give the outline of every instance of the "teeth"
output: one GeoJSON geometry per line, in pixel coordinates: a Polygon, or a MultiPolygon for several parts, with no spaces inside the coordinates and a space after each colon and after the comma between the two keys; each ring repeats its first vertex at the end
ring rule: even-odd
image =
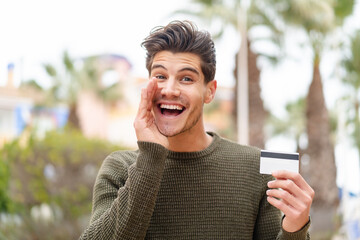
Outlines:
{"type": "Polygon", "coordinates": [[[173,110],[177,109],[175,110],[182,110],[183,108],[182,107],[177,105],[173,105],[161,104],[160,107],[163,108],[173,110]]]}

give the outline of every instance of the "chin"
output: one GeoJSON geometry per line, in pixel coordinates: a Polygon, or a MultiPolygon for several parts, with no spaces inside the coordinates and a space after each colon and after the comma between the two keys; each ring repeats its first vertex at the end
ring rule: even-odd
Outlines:
{"type": "Polygon", "coordinates": [[[166,137],[173,137],[181,133],[182,132],[178,132],[169,130],[165,130],[159,129],[159,132],[166,137]]]}
{"type": "Polygon", "coordinates": [[[166,137],[173,137],[178,135],[182,133],[183,131],[175,129],[171,129],[168,127],[157,126],[158,129],[160,133],[166,137]]]}

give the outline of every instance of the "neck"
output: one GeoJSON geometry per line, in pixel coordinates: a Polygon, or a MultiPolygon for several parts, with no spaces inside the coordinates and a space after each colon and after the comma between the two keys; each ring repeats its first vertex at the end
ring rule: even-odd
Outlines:
{"type": "Polygon", "coordinates": [[[191,134],[191,132],[182,133],[173,137],[168,137],[169,143],[169,150],[177,152],[191,152],[200,151],[206,148],[210,145],[212,141],[212,137],[209,135],[204,131],[203,131],[199,134],[191,134]]]}

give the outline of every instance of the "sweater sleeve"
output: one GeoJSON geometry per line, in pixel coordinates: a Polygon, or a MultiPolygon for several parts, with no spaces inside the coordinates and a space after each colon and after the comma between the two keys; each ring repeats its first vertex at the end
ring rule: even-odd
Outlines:
{"type": "Polygon", "coordinates": [[[293,233],[285,231],[284,229],[280,229],[282,230],[280,231],[277,239],[280,240],[310,240],[309,228],[310,226],[310,219],[309,219],[308,223],[301,229],[298,231],[293,233]]]}
{"type": "Polygon", "coordinates": [[[97,177],[94,188],[93,207],[90,224],[80,237],[80,240],[121,239],[144,239],[155,205],[157,194],[159,189],[167,154],[167,149],[158,144],[147,142],[138,142],[139,149],[139,153],[135,162],[129,166],[131,156],[125,153],[114,155],[110,155],[104,162],[97,177]]]}
{"type": "Polygon", "coordinates": [[[269,175],[263,177],[264,182],[263,185],[266,186],[264,189],[260,205],[256,223],[254,234],[254,239],[264,240],[262,239],[293,240],[310,240],[310,236],[308,230],[310,225],[310,221],[300,230],[296,232],[292,233],[286,231],[282,229],[282,220],[283,218],[280,210],[279,210],[268,203],[267,198],[266,192],[267,188],[267,182],[272,180],[274,178],[269,175]]]}

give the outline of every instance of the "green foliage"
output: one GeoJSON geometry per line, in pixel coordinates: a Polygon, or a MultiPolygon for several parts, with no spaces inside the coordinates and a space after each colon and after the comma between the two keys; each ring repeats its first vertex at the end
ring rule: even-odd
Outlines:
{"type": "Polygon", "coordinates": [[[346,71],[347,75],[343,78],[343,82],[349,86],[357,90],[360,89],[360,36],[360,30],[359,30],[355,32],[355,34],[351,37],[350,50],[348,56],[345,57],[343,61],[343,66],[346,71]]]}
{"type": "Polygon", "coordinates": [[[314,64],[319,64],[322,53],[327,45],[326,42],[333,31],[338,27],[342,25],[346,17],[347,17],[353,12],[354,6],[354,0],[306,0],[302,1],[282,0],[265,0],[277,10],[277,15],[281,16],[283,22],[287,25],[302,29],[307,33],[310,45],[314,52],[314,64]]]}
{"type": "Polygon", "coordinates": [[[74,64],[72,59],[70,57],[68,52],[66,51],[65,50],[63,57],[63,63],[65,67],[68,70],[66,71],[73,72],[75,69],[74,64]]]}
{"type": "Polygon", "coordinates": [[[101,83],[101,77],[103,73],[102,66],[98,61],[97,57],[91,57],[76,61],[70,55],[67,51],[64,51],[62,58],[62,64],[59,69],[50,64],[45,64],[44,67],[46,72],[51,79],[51,86],[48,92],[50,93],[48,98],[55,98],[53,102],[61,102],[69,104],[76,104],[81,91],[85,90],[93,92],[96,96],[105,101],[110,102],[121,98],[117,88],[118,82],[110,86],[103,86],[101,83]],[[78,68],[76,63],[81,63],[78,68]],[[107,93],[112,96],[107,97],[107,93]]]}
{"type": "MultiPolygon", "coordinates": [[[[267,123],[270,134],[268,135],[273,136],[284,135],[291,138],[295,140],[298,146],[299,147],[303,147],[299,145],[300,139],[302,135],[306,134],[306,101],[305,97],[301,97],[293,102],[286,103],[286,116],[282,118],[279,118],[274,115],[270,115],[267,123]]],[[[329,115],[331,138],[332,142],[335,142],[338,122],[337,116],[337,112],[331,110],[329,115]]]]}
{"type": "Polygon", "coordinates": [[[246,26],[249,33],[247,37],[255,49],[254,45],[258,44],[260,45],[264,42],[270,43],[279,51],[277,52],[267,53],[262,50],[255,50],[259,55],[270,61],[270,63],[278,62],[283,54],[281,46],[283,39],[283,29],[275,23],[279,21],[277,21],[275,12],[271,4],[267,4],[262,0],[252,0],[246,13],[241,4],[241,1],[233,0],[228,1],[220,0],[191,0],[193,7],[176,11],[175,13],[185,14],[197,17],[211,26],[216,26],[213,28],[212,37],[215,39],[223,37],[226,28],[231,27],[240,33],[240,30],[242,23],[239,17],[247,13],[247,24],[246,26]],[[264,31],[258,31],[257,34],[251,34],[251,31],[259,27],[266,28],[267,30],[265,34],[264,31]]]}
{"type": "Polygon", "coordinates": [[[0,160],[0,206],[0,213],[3,212],[9,212],[11,208],[11,200],[9,196],[8,197],[9,180],[10,172],[8,162],[4,160],[0,160]]]}
{"type": "Polygon", "coordinates": [[[346,74],[345,75],[342,80],[350,90],[343,99],[347,104],[348,108],[347,121],[348,126],[355,145],[357,148],[360,156],[360,30],[357,30],[350,40],[350,49],[349,53],[343,60],[342,64],[346,74]]]}
{"type": "Polygon", "coordinates": [[[299,146],[300,136],[306,132],[305,105],[305,99],[306,98],[302,97],[297,100],[287,104],[286,107],[287,116],[281,119],[273,115],[269,119],[268,124],[271,129],[271,135],[279,135],[283,134],[292,138],[296,141],[299,146]]]}
{"type": "Polygon", "coordinates": [[[304,29],[308,32],[314,31],[320,33],[326,33],[330,31],[334,28],[335,15],[333,7],[335,1],[323,0],[310,0],[300,1],[278,0],[268,0],[269,3],[272,4],[275,9],[277,9],[279,15],[283,17],[287,24],[291,25],[298,26],[304,29]]]}
{"type": "Polygon", "coordinates": [[[49,76],[54,77],[57,75],[57,71],[56,70],[54,66],[53,68],[53,66],[49,64],[45,64],[44,66],[45,70],[49,76]]]}
{"type": "Polygon", "coordinates": [[[37,83],[35,79],[31,79],[25,82],[21,82],[21,83],[20,87],[24,89],[28,88],[33,89],[36,91],[42,91],[43,88],[37,83]]]}
{"type": "MultiPolygon", "coordinates": [[[[8,174],[6,178],[10,185],[5,194],[18,206],[15,213],[22,217],[21,225],[14,227],[14,232],[7,233],[15,239],[29,239],[22,236],[28,234],[36,237],[31,239],[74,239],[78,237],[83,228],[81,219],[88,216],[91,211],[92,188],[100,165],[107,155],[120,148],[103,141],[94,139],[87,139],[78,131],[67,129],[62,132],[48,132],[44,139],[39,140],[31,136],[27,139],[16,140],[4,146],[1,152],[0,163],[8,163],[8,174]],[[51,208],[51,218],[44,222],[38,221],[30,214],[35,208],[45,204],[51,208]],[[57,233],[64,237],[55,238],[50,236],[55,229],[63,229],[57,233]],[[48,231],[48,237],[44,237],[44,229],[48,231]],[[19,236],[19,228],[23,231],[24,235],[19,236]]],[[[0,232],[4,230],[1,223],[0,232]]],[[[0,171],[4,170],[0,164],[0,171]]],[[[0,189],[4,188],[0,184],[0,189]]]]}
{"type": "Polygon", "coordinates": [[[343,25],[343,22],[346,17],[352,14],[355,4],[355,0],[336,0],[334,3],[334,7],[335,15],[337,18],[337,25],[343,25]]]}
{"type": "Polygon", "coordinates": [[[46,106],[50,107],[57,106],[60,104],[66,104],[70,109],[68,125],[77,128],[80,126],[77,114],[77,106],[79,102],[80,93],[89,92],[93,93],[98,100],[106,104],[115,102],[123,97],[120,90],[121,86],[119,81],[116,82],[109,86],[105,85],[101,82],[102,77],[105,71],[110,70],[116,70],[112,65],[104,68],[103,63],[99,60],[99,56],[85,58],[76,60],[72,58],[68,52],[64,51],[62,56],[61,63],[59,66],[48,63],[43,64],[44,70],[49,77],[50,85],[48,89],[41,86],[34,80],[30,80],[26,82],[22,83],[21,87],[35,90],[43,98],[36,104],[39,106],[46,106]]]}

